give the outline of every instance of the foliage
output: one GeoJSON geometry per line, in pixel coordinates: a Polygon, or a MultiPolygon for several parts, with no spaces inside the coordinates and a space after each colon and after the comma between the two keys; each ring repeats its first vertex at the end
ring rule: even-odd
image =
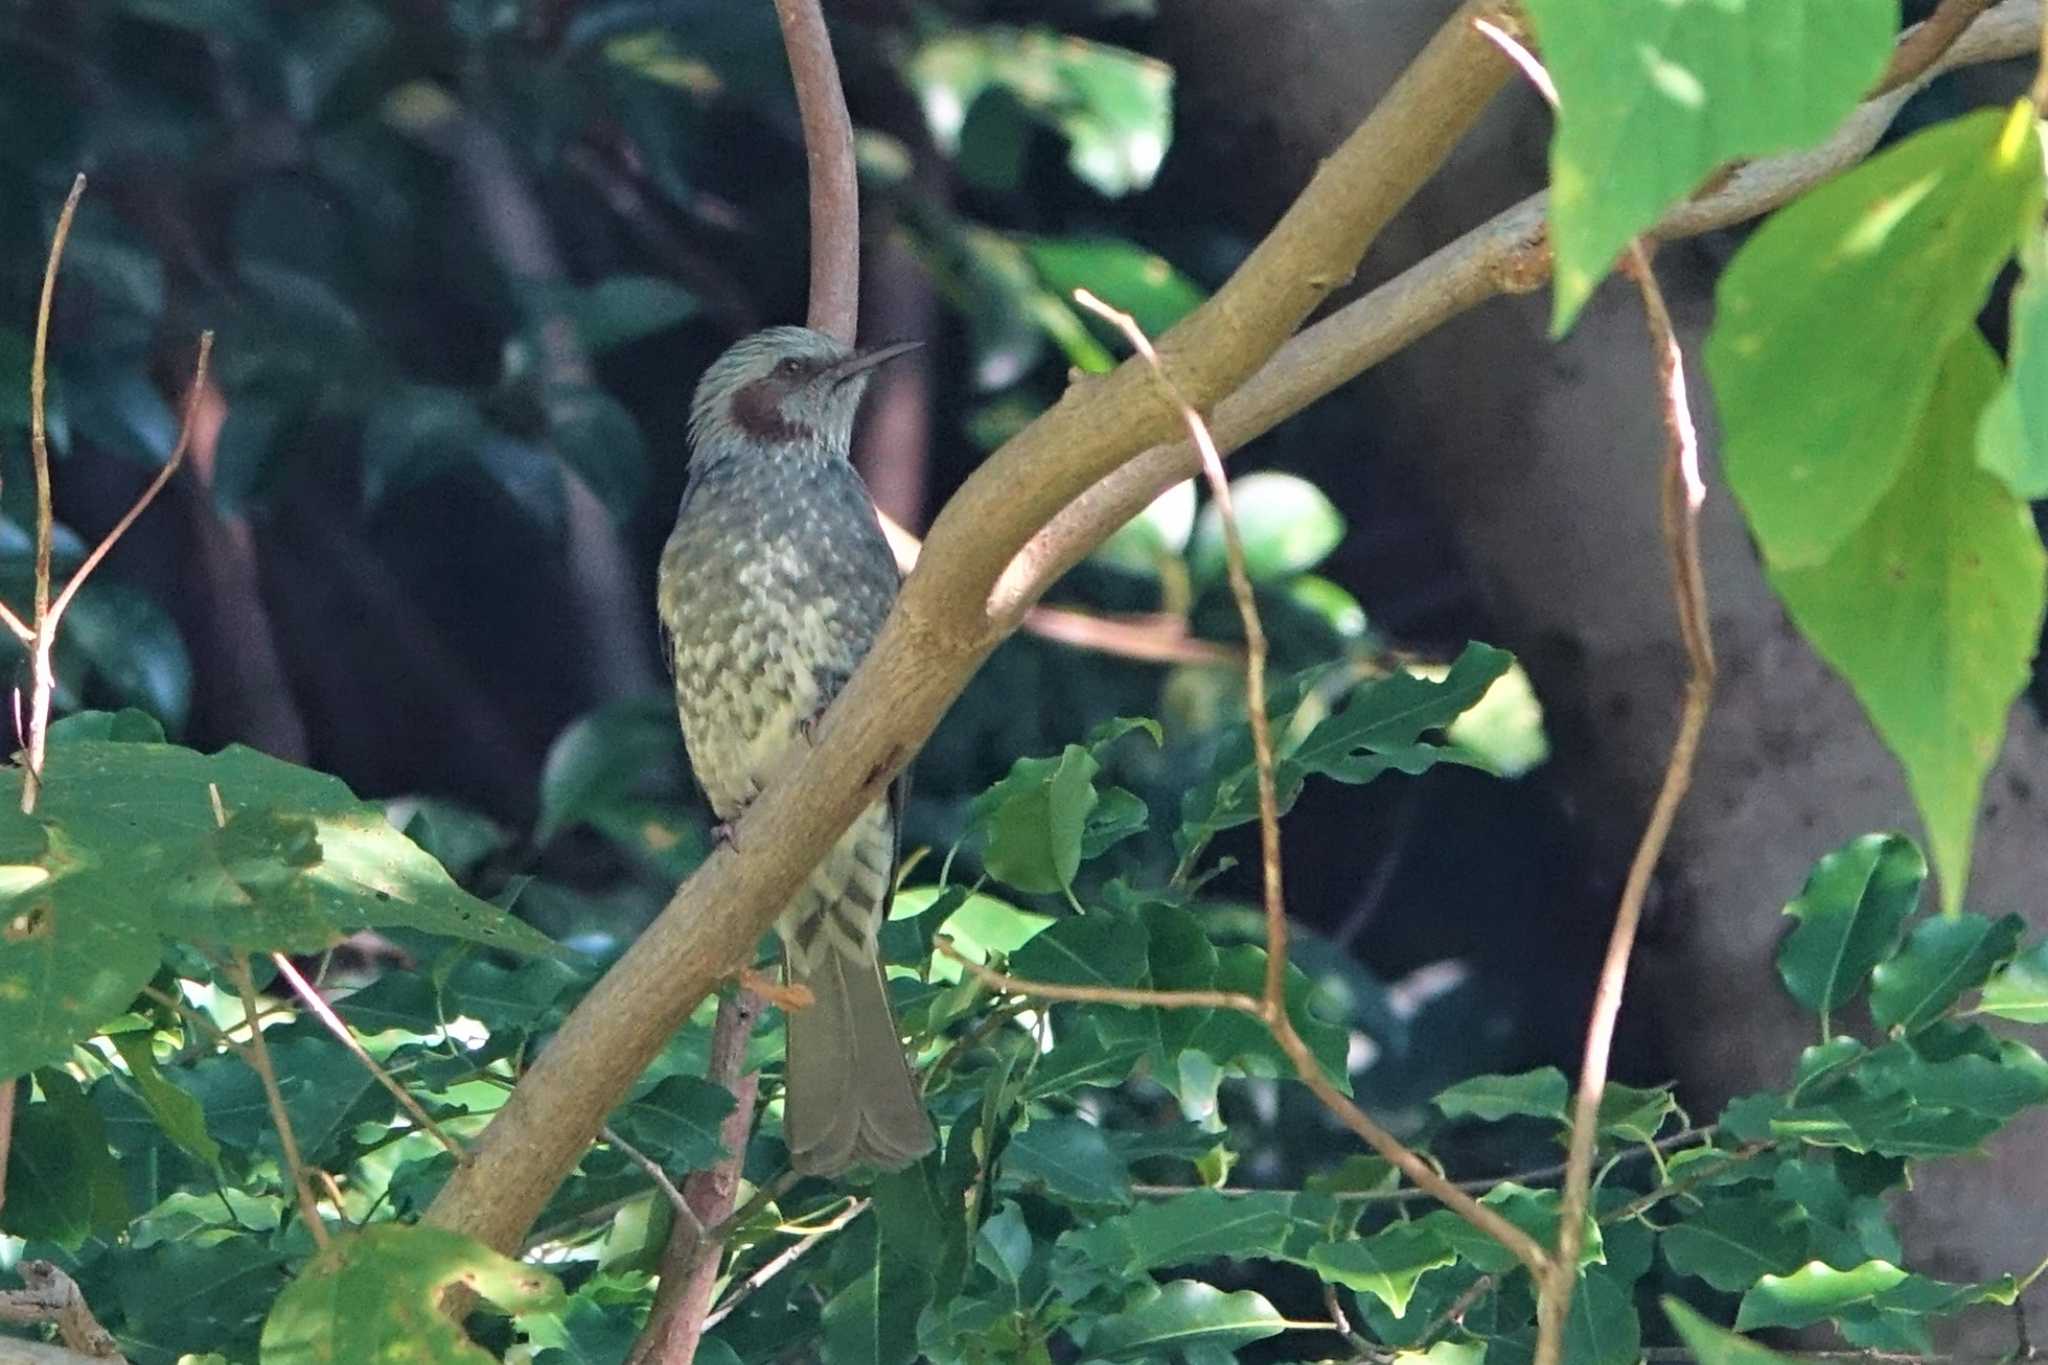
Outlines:
{"type": "MultiPolygon", "coordinates": [[[[621,1361],[647,1315],[672,1211],[643,1164],[681,1176],[719,1161],[733,1095],[706,1080],[708,1004],[638,1081],[513,1259],[416,1220],[639,916],[710,849],[664,698],[614,699],[559,728],[519,827],[440,795],[370,805],[338,779],[246,749],[185,747],[194,665],[160,605],[110,586],[79,599],[61,699],[146,707],[75,714],[54,733],[42,804],[18,814],[18,770],[0,782],[0,1074],[16,1081],[0,1258],[62,1265],[135,1361],[621,1361]],[[349,1042],[263,970],[251,1019],[241,981],[276,953],[315,962],[349,1042]],[[455,1285],[493,1306],[462,1327],[438,1308],[455,1285]],[[326,1227],[304,1223],[294,1153],[326,1227]]],[[[1748,1334],[1824,1327],[1851,1348],[1925,1354],[1942,1319],[2018,1298],[2034,1277],[1946,1283],[1910,1269],[1889,1208],[1923,1162],[1968,1155],[2048,1099],[2048,1060],[1986,1022],[2048,1023],[2048,949],[2014,916],[1964,911],[1977,798],[2041,628],[2043,551],[2023,500],[2043,491],[2041,155],[2030,107],[1938,123],[1780,212],[1727,269],[1709,349],[1731,486],[1793,621],[1851,685],[1905,768],[1941,879],[1941,912],[1921,908],[1929,861],[1905,834],[1870,834],[1823,856],[1789,906],[1777,975],[1817,1028],[1791,1076],[1697,1124],[1671,1086],[1608,1083],[1597,1117],[1596,1182],[1565,1341],[1571,1362],[1623,1365],[1668,1342],[1712,1363],[1773,1360],[1748,1334]],[[1995,277],[2020,260],[2007,373],[1977,326],[1995,277]]],[[[1033,1001],[990,992],[936,945],[1034,982],[1102,990],[1260,991],[1268,949],[1230,871],[1256,807],[1251,741],[1233,671],[1191,664],[1141,684],[1090,674],[1075,708],[975,707],[924,756],[908,878],[884,933],[894,993],[943,1141],[911,1170],[833,1184],[782,1180],[780,1024],[771,1017],[749,1045],[765,1099],[741,1166],[758,1199],[729,1230],[720,1305],[702,1358],[756,1365],[800,1347],[833,1364],[1373,1355],[1518,1365],[1534,1347],[1535,1289],[1510,1252],[1352,1148],[1257,1019],[1225,1008],[1033,1001]]],[[[450,249],[429,308],[475,324],[406,335],[417,265],[487,130],[582,243],[742,206],[777,222],[759,165],[723,165],[720,130],[789,124],[766,11],[608,0],[552,16],[465,2],[422,20],[356,0],[303,7],[125,0],[77,19],[68,66],[19,15],[0,22],[15,67],[0,105],[53,159],[0,152],[15,219],[46,198],[53,163],[231,161],[222,266],[94,206],[71,250],[91,328],[60,329],[52,431],[59,450],[163,459],[174,426],[150,376],[157,334],[191,313],[219,321],[225,415],[206,493],[230,517],[338,486],[379,517],[446,486],[487,490],[505,526],[569,538],[579,491],[627,527],[675,480],[650,455],[680,440],[672,359],[645,392],[617,393],[598,367],[658,338],[706,348],[740,312],[699,261],[686,288],[616,254],[571,283],[494,254],[450,249]],[[220,88],[199,99],[137,51],[196,51],[220,88]],[[255,98],[285,125],[279,170],[231,111],[255,98]]],[[[1160,332],[1204,299],[1194,271],[1086,217],[996,212],[1043,185],[1037,139],[1064,155],[1062,191],[1094,205],[1148,188],[1171,138],[1171,72],[1134,52],[1052,31],[928,15],[875,52],[971,193],[950,203],[890,166],[904,139],[867,139],[871,187],[962,326],[969,437],[992,445],[1053,393],[1064,368],[1106,369],[1113,352],[1064,295],[1084,283],[1160,332]]],[[[1558,325],[1567,326],[1625,244],[1722,162],[1817,142],[1877,74],[1896,15],[1886,3],[1530,3],[1563,107],[1553,158],[1558,325]]],[[[1266,470],[1236,483],[1248,560],[1279,668],[1269,700],[1283,813],[1314,787],[1522,771],[1539,753],[1508,654],[1478,643],[1434,666],[1397,657],[1323,568],[1347,530],[1335,503],[1307,479],[1266,470]]],[[[1433,1055],[1419,1005],[1304,928],[1281,974],[1287,1016],[1325,1077],[1447,1167],[1481,1151],[1525,1154],[1480,1202],[1548,1246],[1565,1215],[1552,1160],[1570,1125],[1567,1075],[1482,1054],[1433,1055]]],[[[1123,528],[1062,591],[1147,608],[1231,641],[1218,515],[1184,485],[1123,528]]],[[[23,478],[0,483],[0,597],[26,581],[23,478]]],[[[22,369],[23,336],[0,328],[0,360],[22,369]]]]}

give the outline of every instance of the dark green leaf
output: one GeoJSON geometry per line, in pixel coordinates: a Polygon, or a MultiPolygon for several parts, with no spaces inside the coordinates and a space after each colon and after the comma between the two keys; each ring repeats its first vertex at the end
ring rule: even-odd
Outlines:
{"type": "Polygon", "coordinates": [[[1307,1263],[1325,1279],[1379,1299],[1396,1318],[1404,1316],[1417,1282],[1427,1271],[1456,1262],[1456,1253],[1435,1229],[1420,1223],[1396,1223],[1371,1236],[1319,1245],[1308,1252],[1307,1263]]]}
{"type": "Polygon", "coordinates": [[[1132,987],[1146,984],[1148,969],[1148,938],[1145,925],[1134,916],[1103,913],[1063,917],[1025,943],[1011,958],[1012,971],[1023,978],[1060,984],[1102,987],[1132,987]]]}
{"type": "Polygon", "coordinates": [[[208,1166],[219,1166],[220,1148],[207,1132],[204,1113],[196,1099],[164,1077],[156,1061],[151,1034],[144,1031],[114,1033],[110,1039],[124,1062],[145,1106],[170,1140],[208,1166]]]}
{"type": "Polygon", "coordinates": [[[1098,1127],[1076,1117],[1038,1118],[1012,1136],[1005,1160],[1004,1173],[1015,1179],[1043,1186],[1053,1197],[1088,1206],[1112,1205],[1125,1206],[1131,1202],[1128,1169],[1111,1148],[1098,1127]]]}
{"type": "Polygon", "coordinates": [[[1229,1350],[1275,1335],[1285,1329],[1285,1319],[1263,1296],[1248,1290],[1229,1294],[1196,1280],[1177,1280],[1162,1286],[1144,1286],[1120,1312],[1099,1320],[1089,1332],[1088,1347],[1093,1354],[1109,1359],[1139,1358],[1162,1350],[1185,1351],[1202,1344],[1229,1350]]]}
{"type": "Polygon", "coordinates": [[[671,1075],[645,1095],[629,1102],[613,1115],[613,1125],[625,1139],[673,1172],[707,1168],[725,1154],[719,1128],[734,1106],[733,1094],[723,1087],[695,1076],[671,1075]]]}
{"type": "Polygon", "coordinates": [[[672,703],[666,698],[645,698],[616,703],[584,715],[563,731],[550,747],[541,775],[540,816],[535,829],[535,841],[545,844],[570,827],[596,820],[603,812],[628,801],[661,775],[682,772],[685,762],[681,733],[672,703]]]}
{"type": "Polygon", "coordinates": [[[1491,1122],[1515,1115],[1565,1120],[1569,1086],[1563,1073],[1553,1066],[1515,1075],[1484,1075],[1460,1082],[1439,1094],[1434,1103],[1448,1117],[1475,1117],[1491,1122]]]}
{"type": "Polygon", "coordinates": [[[1913,843],[1898,835],[1866,835],[1823,857],[1814,867],[1800,896],[1784,908],[1799,924],[1781,943],[1777,956],[1778,971],[1791,995],[1807,1008],[1824,1013],[1840,1008],[1860,991],[1872,968],[1893,950],[1905,921],[1916,906],[1928,869],[1913,843]]]}
{"type": "Polygon", "coordinates": [[[986,825],[989,844],[984,858],[990,874],[1021,891],[1053,894],[1069,888],[1081,862],[1083,837],[1088,817],[1100,798],[1092,782],[1100,767],[1095,758],[1081,745],[1069,745],[1059,759],[1019,759],[1008,776],[975,803],[975,820],[986,825]]]}
{"type": "Polygon", "coordinates": [[[1578,1365],[1634,1365],[1641,1357],[1640,1325],[1628,1289],[1602,1267],[1592,1266],[1585,1269],[1572,1300],[1564,1335],[1564,1358],[1578,1365]]]}
{"type": "Polygon", "coordinates": [[[1803,1263],[1807,1241],[1798,1206],[1776,1199],[1753,1196],[1713,1201],[1664,1232],[1661,1239],[1666,1258],[1678,1273],[1696,1276],[1725,1292],[1742,1292],[1764,1276],[1789,1274],[1803,1263]]]}
{"type": "Polygon", "coordinates": [[[1881,1028],[1913,1029],[1936,1018],[1967,991],[1983,985],[1994,967],[2012,954],[2026,925],[2016,914],[1994,921],[1970,913],[1955,916],[1927,918],[1914,927],[1901,951],[1874,969],[1871,992],[1871,1014],[1881,1028]]]}
{"type": "Polygon", "coordinates": [[[129,1214],[121,1171],[108,1148],[104,1121],[69,1074],[52,1069],[37,1073],[42,1100],[31,1103],[25,1084],[18,1084],[15,1124],[5,1172],[7,1201],[0,1209],[0,1230],[25,1239],[50,1241],[74,1251],[95,1231],[110,1236],[126,1224],[129,1214]]]}
{"type": "Polygon", "coordinates": [[[1139,1276],[1151,1270],[1196,1264],[1220,1258],[1302,1259],[1310,1247],[1327,1239],[1322,1223],[1299,1212],[1305,1198],[1285,1193],[1261,1193],[1233,1196],[1204,1189],[1140,1205],[1130,1213],[1114,1216],[1064,1234],[1060,1240],[1061,1251],[1125,1278],[1139,1276]]]}
{"type": "Polygon", "coordinates": [[[624,522],[634,513],[645,490],[649,474],[640,427],[630,412],[612,396],[595,387],[563,385],[550,388],[545,399],[550,434],[557,452],[569,469],[575,472],[618,521],[624,522]]]}
{"type": "Polygon", "coordinates": [[[1995,971],[1984,984],[1982,998],[1978,1007],[1982,1012],[2024,1023],[2048,1023],[2048,939],[2035,944],[1995,971]]]}
{"type": "Polygon", "coordinates": [[[1734,1333],[1712,1324],[1678,1299],[1668,1296],[1661,1300],[1666,1316],[1700,1365],[1789,1365],[1787,1358],[1734,1333]]]}

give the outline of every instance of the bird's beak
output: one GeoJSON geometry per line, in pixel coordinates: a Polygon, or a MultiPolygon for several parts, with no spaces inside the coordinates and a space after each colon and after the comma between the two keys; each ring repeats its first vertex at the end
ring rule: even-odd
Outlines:
{"type": "Polygon", "coordinates": [[[823,372],[823,378],[835,385],[848,381],[885,363],[921,348],[924,344],[917,340],[889,344],[857,353],[823,372]]]}

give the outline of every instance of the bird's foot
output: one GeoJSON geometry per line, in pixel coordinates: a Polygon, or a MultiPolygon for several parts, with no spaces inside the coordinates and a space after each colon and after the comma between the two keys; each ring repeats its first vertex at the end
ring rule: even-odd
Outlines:
{"type": "Polygon", "coordinates": [[[738,973],[737,980],[742,989],[750,991],[775,1005],[786,1013],[807,1008],[816,1002],[809,988],[799,983],[777,981],[748,966],[738,973]]]}
{"type": "Polygon", "coordinates": [[[710,833],[715,848],[725,848],[737,851],[736,821],[720,821],[713,826],[710,833]]]}

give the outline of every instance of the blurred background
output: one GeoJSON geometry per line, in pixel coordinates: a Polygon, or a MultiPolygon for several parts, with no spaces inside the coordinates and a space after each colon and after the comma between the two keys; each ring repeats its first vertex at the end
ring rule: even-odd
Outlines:
{"type": "MultiPolygon", "coordinates": [[[[237,741],[335,773],[392,814],[478,892],[508,898],[546,930],[597,950],[629,938],[707,848],[707,823],[684,766],[651,606],[654,566],[685,476],[684,414],[700,368],[736,336],[805,311],[804,154],[768,0],[0,0],[0,4],[0,597],[25,600],[33,493],[25,461],[28,359],[46,239],[75,172],[91,177],[56,299],[50,407],[62,556],[76,562],[169,455],[200,329],[219,331],[189,464],[77,603],[59,661],[66,702],[151,710],[178,741],[206,750],[237,741]]],[[[1656,418],[1635,305],[1609,289],[1567,345],[1548,343],[1541,297],[1492,303],[1255,443],[1233,461],[1278,668],[1448,661],[1469,637],[1513,647],[1526,663],[1460,736],[1498,768],[1310,789],[1284,830],[1301,958],[1349,1015],[1360,1098],[1411,1132],[1433,1090],[1466,1074],[1572,1061],[1616,889],[1668,746],[1681,673],[1655,522],[1656,418]]],[[[1221,282],[1452,6],[1448,0],[840,0],[828,4],[864,168],[863,338],[928,342],[875,385],[857,457],[882,509],[917,531],[985,454],[1122,343],[1067,300],[1083,284],[1159,333],[1221,282]]],[[[1617,1074],[1644,1083],[1681,1076],[1703,1105],[1772,1074],[1796,1051],[1766,965],[1779,911],[1813,859],[1849,836],[1908,818],[1895,775],[1846,696],[1786,629],[1724,498],[1709,519],[1709,570],[1728,678],[1699,789],[1658,890],[1617,1074]]],[[[1000,649],[917,760],[909,842],[943,857],[966,827],[968,802],[1021,756],[1054,753],[1113,715],[1160,716],[1166,744],[1121,743],[1113,780],[1171,811],[1238,712],[1237,638],[1214,521],[1190,487],[1169,496],[1062,583],[1049,600],[1081,615],[1059,639],[1026,632],[1000,649]]],[[[1347,299],[1542,186],[1548,116],[1514,91],[1375,250],[1347,299]]],[[[1658,262],[1688,335],[1697,339],[1733,236],[1668,246],[1658,262]]],[[[1979,885],[2013,882],[2032,788],[1996,787],[1979,885]]],[[[1320,1133],[1267,1111],[1263,1180],[1318,1164],[1320,1133]]],[[[1148,836],[1120,845],[1110,870],[1134,882],[1172,869],[1171,846],[1148,836]]],[[[1250,837],[1223,839],[1219,902],[1249,896],[1250,837]]],[[[1465,1152],[1473,1176],[1530,1159],[1530,1152],[1465,1152]]]]}

